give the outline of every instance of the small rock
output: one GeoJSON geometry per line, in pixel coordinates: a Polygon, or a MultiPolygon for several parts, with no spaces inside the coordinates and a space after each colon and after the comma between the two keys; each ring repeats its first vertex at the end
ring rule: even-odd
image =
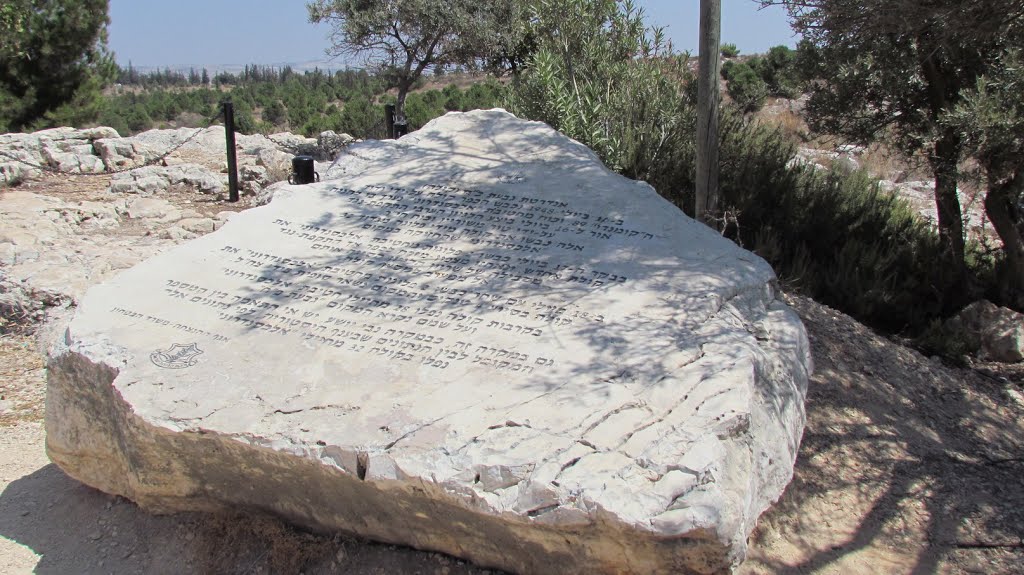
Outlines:
{"type": "Polygon", "coordinates": [[[1009,399],[1015,402],[1019,407],[1024,407],[1024,394],[1019,390],[1008,388],[1005,391],[1005,393],[1009,399]]]}
{"type": "Polygon", "coordinates": [[[178,221],[178,226],[187,231],[197,234],[204,234],[214,231],[216,227],[214,219],[208,218],[189,218],[178,221]]]}
{"type": "Polygon", "coordinates": [[[946,322],[945,329],[953,337],[959,337],[968,344],[969,348],[975,351],[979,359],[1007,363],[1015,363],[1024,360],[1024,315],[1007,308],[997,306],[986,300],[980,300],[969,305],[953,318],[946,322]]]}

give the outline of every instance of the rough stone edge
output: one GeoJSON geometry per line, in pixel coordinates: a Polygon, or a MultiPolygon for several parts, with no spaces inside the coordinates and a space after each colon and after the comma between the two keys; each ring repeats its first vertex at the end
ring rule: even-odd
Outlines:
{"type": "Polygon", "coordinates": [[[734,453],[724,474],[740,473],[767,491],[729,494],[733,500],[746,501],[745,524],[733,532],[693,530],[680,537],[667,538],[644,534],[599,511],[588,525],[556,528],[513,515],[496,516],[473,507],[487,507],[468,489],[418,479],[364,481],[297,446],[295,452],[274,450],[258,439],[230,436],[208,431],[178,432],[146,423],[122,399],[112,383],[127,358],[113,345],[69,346],[67,331],[49,350],[47,400],[47,451],[51,459],[76,479],[101,490],[129,498],[150,512],[223,511],[244,507],[270,512],[315,531],[338,532],[450,554],[487,566],[516,572],[547,573],[613,572],[625,562],[632,572],[726,573],[745,558],[746,540],[761,512],[780,497],[791,477],[804,420],[803,404],[810,364],[809,345],[797,315],[780,301],[772,297],[758,315],[782,329],[792,328],[792,332],[770,340],[778,359],[772,363],[762,341],[752,359],[756,372],[750,413],[751,428],[775,431],[746,438],[750,428],[722,442],[734,453]],[[799,400],[781,409],[767,398],[778,391],[764,387],[773,380],[793,387],[782,392],[799,400]],[[786,424],[795,419],[801,425],[790,430],[786,424]],[[310,501],[322,502],[314,509],[307,506],[310,501]],[[784,465],[769,460],[776,457],[786,461],[784,465]],[[780,380],[779,368],[790,375],[780,380]]]}
{"type": "Polygon", "coordinates": [[[103,491],[131,499],[145,510],[156,513],[236,511],[241,508],[267,511],[314,531],[343,533],[462,557],[479,565],[524,573],[617,573],[625,563],[633,573],[727,574],[733,562],[714,534],[691,533],[685,538],[663,538],[642,534],[600,511],[588,525],[560,529],[514,516],[495,516],[472,509],[452,487],[419,479],[366,481],[318,460],[265,447],[210,431],[176,432],[148,424],[133,413],[112,384],[122,360],[114,347],[72,350],[65,343],[50,349],[46,405],[47,455],[73,478],[103,491]],[[87,356],[104,356],[95,363],[87,356]],[[88,471],[103,468],[101,475],[88,471]]]}

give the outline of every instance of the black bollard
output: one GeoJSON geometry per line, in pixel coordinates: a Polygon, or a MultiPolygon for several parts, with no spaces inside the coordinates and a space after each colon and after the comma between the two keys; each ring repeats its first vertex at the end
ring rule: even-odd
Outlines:
{"type": "Polygon", "coordinates": [[[394,139],[395,127],[395,114],[396,108],[394,104],[386,104],[385,107],[386,139],[394,139]]]}
{"type": "Polygon", "coordinates": [[[293,172],[289,176],[288,180],[290,184],[299,185],[313,183],[319,180],[319,175],[315,172],[314,157],[306,155],[299,155],[292,159],[293,172]]]}
{"type": "Polygon", "coordinates": [[[225,129],[229,183],[229,202],[235,202],[239,201],[239,195],[237,165],[233,110],[233,105],[231,101],[227,101],[222,103],[225,121],[225,129]]]}

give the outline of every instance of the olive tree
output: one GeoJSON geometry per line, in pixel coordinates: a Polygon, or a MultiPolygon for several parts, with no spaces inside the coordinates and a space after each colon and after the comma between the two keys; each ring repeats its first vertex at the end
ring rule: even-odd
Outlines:
{"type": "Polygon", "coordinates": [[[1012,290],[1024,294],[1024,247],[1019,256],[1014,254],[1020,241],[998,207],[1007,205],[998,182],[1008,182],[1006,161],[993,162],[992,158],[1001,157],[1010,139],[999,137],[1000,145],[993,145],[994,125],[972,116],[992,109],[991,99],[978,99],[980,85],[1004,66],[1011,50],[1024,44],[1024,2],[1017,0],[864,0],[854,3],[837,0],[766,0],[762,4],[784,4],[790,12],[794,29],[805,37],[801,58],[807,74],[815,79],[808,108],[810,125],[819,131],[844,135],[863,142],[890,137],[907,152],[926,152],[935,180],[935,199],[946,264],[953,273],[953,290],[965,276],[965,240],[962,211],[956,192],[957,182],[965,180],[958,164],[969,157],[980,161],[988,171],[990,200],[986,200],[986,211],[1006,248],[1006,263],[1017,270],[1006,276],[1016,285],[1012,290]]]}
{"type": "Polygon", "coordinates": [[[331,55],[362,58],[365,64],[387,80],[389,87],[397,88],[396,116],[403,118],[407,94],[426,69],[438,66],[474,64],[510,51],[519,42],[514,31],[521,29],[522,11],[515,0],[484,2],[475,0],[315,0],[307,4],[310,21],[316,23],[328,23],[333,26],[331,55]]]}
{"type": "Polygon", "coordinates": [[[1004,257],[998,279],[1000,300],[1019,309],[1024,308],[1024,54],[1018,47],[1007,51],[985,76],[979,78],[973,90],[967,94],[955,110],[944,119],[944,124],[960,131],[968,154],[979,163],[986,188],[984,203],[987,215],[1003,244],[1004,257]]]}
{"type": "Polygon", "coordinates": [[[815,80],[807,110],[811,127],[817,131],[841,135],[865,143],[888,137],[908,153],[925,152],[934,176],[939,235],[944,245],[945,263],[952,273],[951,287],[961,286],[965,275],[965,240],[957,185],[961,177],[958,166],[965,153],[964,131],[944,120],[976,86],[977,80],[993,68],[1008,47],[1022,44],[1021,25],[1024,3],[1018,0],[864,0],[855,3],[842,0],[762,0],[762,4],[781,4],[788,8],[794,30],[804,36],[801,54],[807,75],[815,80]]]}

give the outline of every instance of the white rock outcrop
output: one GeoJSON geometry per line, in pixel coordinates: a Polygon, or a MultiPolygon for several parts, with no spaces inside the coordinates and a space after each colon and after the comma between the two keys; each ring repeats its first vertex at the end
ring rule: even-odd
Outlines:
{"type": "Polygon", "coordinates": [[[193,189],[201,193],[214,194],[226,190],[227,186],[226,178],[201,165],[195,164],[178,164],[167,166],[147,166],[116,174],[111,178],[110,192],[125,194],[152,195],[164,192],[175,186],[193,189]]]}
{"type": "Polygon", "coordinates": [[[484,565],[525,573],[723,573],[740,561],[758,517],[781,493],[790,479],[802,431],[810,356],[803,324],[775,295],[773,270],[763,261],[688,218],[648,187],[608,172],[588,149],[539,124],[497,110],[447,115],[397,142],[349,148],[361,167],[319,184],[279,187],[271,204],[237,214],[218,231],[169,250],[88,291],[66,333],[49,351],[46,447],[51,458],[74,478],[159,512],[250,507],[274,512],[303,525],[450,553],[484,565]]]}
{"type": "MultiPolygon", "coordinates": [[[[41,177],[46,172],[96,174],[107,172],[118,172],[112,191],[116,193],[150,194],[159,193],[173,186],[186,186],[204,193],[212,193],[226,186],[226,179],[217,175],[226,170],[226,147],[224,127],[214,126],[207,128],[187,128],[150,130],[131,137],[122,137],[112,128],[56,128],[28,134],[0,134],[0,184],[12,184],[41,177]]],[[[260,177],[243,179],[246,191],[253,194],[274,181],[286,179],[292,157],[301,154],[313,155],[320,159],[332,159],[354,140],[350,135],[326,131],[317,138],[307,138],[287,133],[274,134],[269,136],[236,134],[236,151],[240,171],[247,167],[266,169],[260,177]]]]}
{"type": "Polygon", "coordinates": [[[0,184],[15,184],[22,180],[40,177],[46,169],[59,170],[68,173],[98,173],[104,171],[104,165],[101,159],[93,153],[94,142],[101,139],[119,137],[115,130],[106,127],[82,129],[64,127],[44,130],[32,133],[20,133],[0,134],[0,184]]]}

